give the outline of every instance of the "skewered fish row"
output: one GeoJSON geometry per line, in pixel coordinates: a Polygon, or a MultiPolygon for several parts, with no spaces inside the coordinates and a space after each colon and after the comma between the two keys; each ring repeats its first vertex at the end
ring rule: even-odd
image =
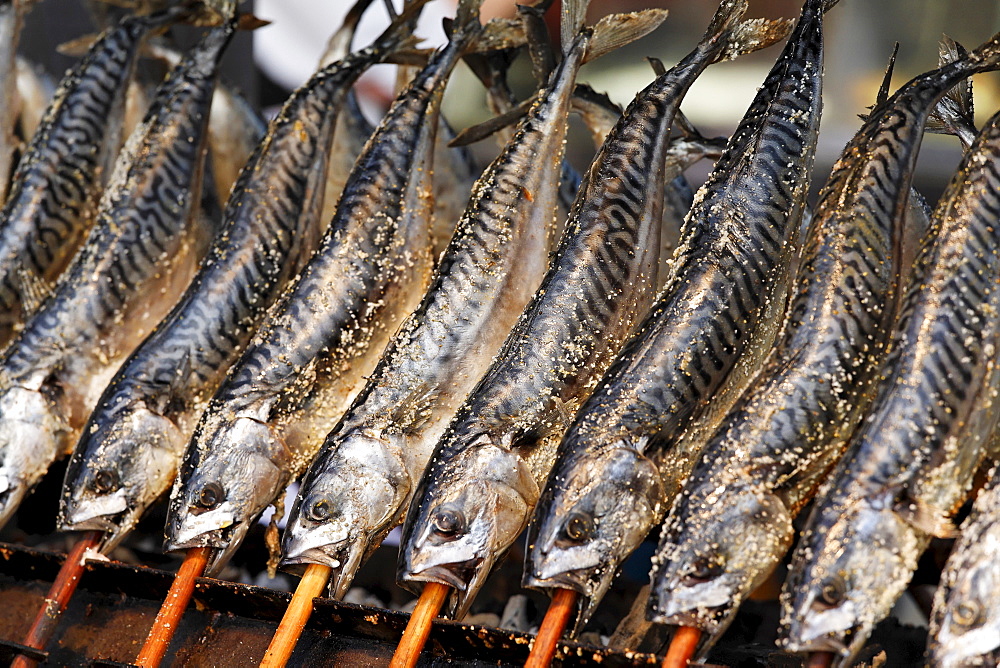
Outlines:
{"type": "MultiPolygon", "coordinates": [[[[77,545],[19,651],[44,653],[92,547],[115,558],[147,532],[139,522],[172,483],[166,545],[188,555],[139,655],[116,657],[150,667],[170,655],[168,645],[201,570],[222,573],[264,509],[302,472],[327,438],[294,507],[284,539],[287,564],[311,564],[288,611],[309,609],[333,568],[332,596],[342,598],[391,528],[404,519],[399,584],[424,589],[393,665],[414,665],[439,605],[460,619],[531,520],[524,584],[557,592],[528,665],[547,665],[568,616],[575,634],[588,624],[624,562],[684,488],[668,520],[652,577],[651,620],[705,629],[705,636],[679,631],[663,665],[682,665],[699,644],[706,657],[744,600],[796,539],[791,519],[821,484],[822,492],[795,554],[780,631],[813,665],[850,663],[906,584],[931,537],[952,535],[949,518],[967,498],[973,474],[995,458],[995,339],[996,117],[976,139],[968,76],[998,66],[998,37],[970,53],[946,39],[941,66],[891,95],[887,73],[876,105],[838,163],[810,220],[807,194],[818,131],[822,16],[837,0],[806,0],[792,37],[702,188],[691,201],[683,169],[716,150],[679,113],[678,103],[707,65],[768,46],[787,33],[788,21],[743,20],[747,0],[723,0],[697,49],[670,70],[654,62],[655,80],[620,117],[576,78],[582,63],[640,37],[663,21],[662,11],[610,16],[585,28],[583,0],[563,2],[559,58],[547,45],[543,0],[512,19],[480,23],[478,0],[462,0],[437,52],[418,49],[412,32],[425,0],[388,8],[391,25],[370,47],[350,52],[354,29],[372,0],[358,0],[311,80],[294,93],[263,136],[254,111],[215,79],[219,59],[242,19],[228,0],[128,9],[62,82],[15,172],[0,220],[0,250],[30,263],[0,271],[11,298],[0,318],[10,341],[0,353],[0,504],[6,522],[56,457],[79,441],[66,474],[59,519],[63,529],[92,531],[77,545]],[[462,142],[522,121],[478,183],[468,151],[445,146],[454,135],[439,116],[442,94],[464,56],[503,113],[458,138],[462,142]],[[938,206],[909,270],[924,206],[909,187],[923,127],[960,136],[969,151],[938,206]],[[386,60],[421,66],[376,128],[365,119],[351,85],[368,66],[386,60]],[[580,183],[562,156],[572,106],[602,144],[580,183]],[[539,91],[517,106],[505,84],[505,72],[526,40],[539,91]],[[153,33],[182,22],[201,25],[201,41],[184,53],[153,33]],[[577,196],[544,278],[559,197],[577,196]],[[149,109],[119,153],[125,102],[149,109]],[[137,62],[143,53],[173,68],[161,85],[137,62]],[[816,360],[832,350],[843,375],[816,360]],[[783,416],[803,416],[810,429],[789,428],[783,416]],[[891,565],[871,578],[868,560],[891,565]],[[783,437],[805,433],[806,449],[783,437]]],[[[934,665],[988,665],[997,652],[989,595],[995,481],[983,492],[937,595],[928,660],[934,665]]],[[[10,91],[19,23],[30,2],[0,3],[0,82],[10,91]]],[[[38,102],[3,109],[0,162],[12,164],[12,117],[24,133],[38,102]]],[[[295,663],[300,611],[296,633],[276,636],[261,665],[295,663]]],[[[614,637],[639,639],[637,618],[627,617],[614,637]]]]}

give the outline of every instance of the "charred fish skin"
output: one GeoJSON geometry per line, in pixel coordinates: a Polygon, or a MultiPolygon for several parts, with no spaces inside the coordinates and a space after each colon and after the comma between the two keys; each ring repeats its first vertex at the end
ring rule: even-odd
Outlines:
{"type": "Polygon", "coordinates": [[[324,563],[334,568],[332,591],[339,596],[345,594],[359,564],[402,519],[434,446],[462,401],[489,365],[544,276],[548,265],[549,235],[555,217],[571,95],[590,38],[585,37],[576,42],[497,159],[483,173],[423,299],[390,344],[370,380],[325,443],[306,476],[284,536],[285,563],[324,563]]]}
{"type": "Polygon", "coordinates": [[[530,550],[524,580],[526,586],[570,588],[584,595],[576,628],[583,626],[607,589],[622,562],[657,523],[697,443],[683,444],[682,433],[726,384],[739,388],[767,351],[781,313],[812,166],[818,126],[822,61],[820,24],[821,2],[807,3],[806,14],[768,76],[688,215],[669,281],[639,331],[625,347],[577,417],[562,444],[529,535],[530,550]]]}
{"type": "Polygon", "coordinates": [[[25,495],[62,451],[67,451],[110,374],[142,339],[144,325],[151,327],[164,315],[191,275],[207,244],[205,229],[193,222],[202,176],[207,121],[218,62],[235,29],[235,21],[210,32],[163,84],[146,119],[130,137],[117,162],[97,214],[95,226],[79,254],[46,301],[0,358],[0,471],[0,522],[5,522],[25,495]]]}
{"type": "Polygon", "coordinates": [[[652,298],[658,264],[660,220],[666,176],[661,170],[670,130],[670,120],[686,88],[701,69],[719,55],[746,8],[744,3],[724,3],[714,28],[698,50],[677,68],[675,78],[661,77],[635,99],[599,152],[585,179],[548,274],[491,368],[468,398],[437,447],[419,487],[405,523],[397,578],[404,587],[423,581],[439,582],[457,590],[452,597],[453,615],[462,616],[495,561],[525,527],[552,462],[553,449],[573,414],[652,298]]]}
{"type": "MultiPolygon", "coordinates": [[[[796,550],[782,596],[783,643],[794,651],[832,651],[842,666],[862,647],[875,623],[885,617],[910,578],[918,557],[932,536],[950,532],[949,517],[963,499],[998,417],[994,396],[999,378],[994,359],[1000,324],[995,316],[1000,297],[995,278],[1000,272],[1000,242],[997,238],[997,176],[992,162],[1000,151],[995,120],[966,156],[938,207],[924,242],[878,384],[876,399],[845,455],[821,490],[796,550]]],[[[910,175],[924,120],[943,93],[968,75],[1000,66],[999,34],[968,57],[913,79],[879,110],[882,120],[864,127],[879,166],[865,167],[898,182],[910,175]]]]}
{"type": "Polygon", "coordinates": [[[322,69],[288,99],[240,175],[225,209],[223,226],[184,296],[144,343],[127,360],[102,395],[75,450],[64,483],[59,526],[75,529],[95,527],[107,532],[100,548],[107,553],[129,532],[146,508],[170,487],[199,415],[277,297],[315,248],[325,222],[318,217],[326,168],[326,158],[336,117],[353,82],[366,69],[408,43],[404,26],[393,26],[372,45],[322,69]],[[95,485],[90,481],[114,476],[115,485],[95,485]],[[119,510],[124,496],[127,512],[119,510]]]}
{"type": "Polygon", "coordinates": [[[972,515],[963,523],[960,536],[950,554],[935,595],[928,637],[927,664],[944,668],[988,668],[1000,663],[1000,610],[997,605],[996,592],[1000,586],[1000,561],[997,557],[1000,549],[1000,487],[995,467],[989,484],[977,497],[972,515]]]}
{"type": "Polygon", "coordinates": [[[373,369],[378,356],[405,315],[416,307],[431,272],[430,231],[431,159],[443,87],[463,51],[480,32],[477,0],[463,0],[451,38],[395,101],[359,158],[325,236],[312,259],[283,294],[259,332],[230,371],[200,420],[173,489],[168,513],[166,550],[205,546],[216,548],[208,568],[211,573],[225,564],[253,521],[282,491],[290,479],[303,470],[347,406],[353,387],[373,369]],[[233,476],[233,462],[244,475],[233,476]]]}
{"type": "Polygon", "coordinates": [[[64,268],[89,229],[106,174],[110,173],[119,145],[126,87],[142,40],[151,30],[174,22],[186,13],[187,9],[175,8],[143,17],[127,18],[117,27],[107,32],[96,42],[82,61],[63,78],[41,125],[32,139],[15,171],[10,193],[0,214],[0,344],[9,342],[25,315],[25,303],[64,268]]]}
{"type": "MultiPolygon", "coordinates": [[[[855,191],[824,190],[810,232],[826,238],[809,238],[804,270],[792,300],[796,305],[782,337],[753,384],[707,444],[666,521],[654,565],[651,616],[657,622],[698,627],[708,634],[700,646],[701,656],[727,628],[742,601],[771,573],[792,545],[794,516],[815,494],[817,486],[842,453],[868,405],[878,373],[877,362],[896,312],[884,306],[893,302],[894,281],[907,286],[916,248],[926,231],[930,215],[923,197],[910,188],[904,220],[882,222],[881,244],[871,244],[870,223],[856,225],[845,202],[858,201],[873,184],[872,180],[840,181],[855,191]],[[902,235],[901,252],[892,253],[891,236],[902,235]],[[816,256],[822,253],[839,262],[816,263],[816,256]],[[869,304],[880,304],[881,313],[862,308],[869,304]]],[[[942,119],[941,126],[976,133],[961,117],[944,123],[953,114],[939,103],[932,115],[942,119]]],[[[888,80],[878,102],[884,104],[888,95],[888,80]]],[[[881,210],[894,210],[887,199],[881,210]]],[[[868,153],[858,152],[855,157],[864,161],[868,153]]],[[[845,160],[840,168],[857,168],[845,160]]]]}

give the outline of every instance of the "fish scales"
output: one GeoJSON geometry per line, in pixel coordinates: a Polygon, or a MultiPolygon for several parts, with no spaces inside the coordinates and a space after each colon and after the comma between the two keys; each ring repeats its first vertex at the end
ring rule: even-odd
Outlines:
{"type": "Polygon", "coordinates": [[[372,371],[379,354],[404,316],[416,307],[431,272],[429,219],[431,206],[430,163],[443,87],[466,46],[478,34],[479,24],[468,0],[459,5],[460,27],[396,100],[357,160],[334,217],[316,253],[275,305],[267,321],[230,371],[197,425],[172,493],[167,526],[167,550],[207,545],[215,548],[208,572],[217,571],[238,547],[254,518],[281,493],[288,481],[303,470],[346,407],[360,379],[372,371]],[[232,476],[232,462],[240,462],[247,477],[232,476]]]}
{"type": "Polygon", "coordinates": [[[627,343],[576,418],[560,446],[556,463],[530,531],[525,585],[539,587],[565,587],[583,594],[576,627],[583,626],[608,588],[619,566],[659,520],[702,442],[684,431],[722,416],[767,353],[778,326],[810,178],[818,127],[821,54],[815,22],[806,20],[799,25],[745,115],[705,185],[699,191],[683,227],[670,278],[636,335],[627,343]]]}
{"type": "MultiPolygon", "coordinates": [[[[997,119],[966,156],[936,210],[917,259],[915,272],[879,379],[876,400],[840,463],[822,488],[796,551],[783,593],[783,634],[787,646],[797,651],[830,651],[838,655],[836,662],[844,666],[863,645],[875,623],[885,616],[916,568],[916,562],[931,536],[950,532],[949,518],[963,499],[998,417],[994,401],[999,379],[995,363],[1000,295],[995,278],[1000,270],[1000,239],[995,238],[998,204],[996,182],[997,119]]],[[[969,56],[913,79],[872,116],[862,131],[873,144],[872,153],[881,163],[858,170],[893,175],[896,182],[908,180],[925,120],[941,95],[969,74],[995,68],[1000,62],[1000,35],[969,56]]],[[[866,204],[874,207],[878,200],[871,196],[866,204]]]]}
{"type": "MultiPolygon", "coordinates": [[[[463,615],[496,559],[507,549],[524,528],[551,463],[553,450],[570,418],[652,298],[658,263],[660,220],[667,177],[663,168],[673,113],[697,68],[685,67],[682,81],[659,79],[636,98],[607,139],[585,178],[546,278],[490,368],[463,405],[438,445],[417,491],[405,524],[398,574],[404,586],[423,581],[441,582],[458,590],[452,596],[452,614],[463,615]]],[[[699,56],[709,61],[722,47],[699,56]]]]}
{"type": "Polygon", "coordinates": [[[44,290],[64,268],[91,226],[99,197],[119,147],[126,89],[142,39],[152,30],[177,20],[187,10],[173,9],[143,17],[128,18],[101,36],[81,61],[63,77],[43,120],[15,170],[11,189],[0,216],[0,345],[8,342],[30,312],[34,295],[44,290]]]}
{"type": "Polygon", "coordinates": [[[207,123],[218,61],[236,27],[232,24],[209,33],[183,63],[171,73],[158,92],[149,113],[124,146],[101,202],[91,234],[56,288],[0,358],[0,512],[0,521],[6,521],[24,496],[59,455],[69,449],[110,375],[165,313],[191,277],[208,241],[205,228],[193,222],[202,175],[207,123]]]}
{"type": "Polygon", "coordinates": [[[315,249],[326,222],[318,217],[334,123],[353,82],[371,65],[389,56],[404,40],[397,25],[370,46],[320,70],[287,100],[238,178],[225,209],[223,225],[184,296],[150,336],[123,365],[102,396],[75,451],[67,471],[60,510],[60,526],[77,529],[98,528],[107,532],[100,549],[107,552],[129,532],[146,508],[171,485],[197,420],[214,392],[282,290],[315,249]],[[115,481],[112,485],[93,485],[98,478],[115,481]]]}
{"type": "Polygon", "coordinates": [[[365,388],[328,438],[307,475],[291,515],[284,541],[285,563],[323,562],[335,569],[333,591],[342,597],[360,563],[402,518],[434,446],[452,416],[490,362],[541,281],[548,263],[549,233],[555,213],[570,99],[588,41],[584,38],[575,45],[505,147],[474,186],[472,196],[421,303],[394,337],[365,388]]]}

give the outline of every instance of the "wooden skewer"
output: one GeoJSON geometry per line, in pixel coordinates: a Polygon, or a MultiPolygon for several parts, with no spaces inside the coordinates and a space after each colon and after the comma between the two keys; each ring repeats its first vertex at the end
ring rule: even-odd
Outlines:
{"type": "Polygon", "coordinates": [[[835,655],[831,652],[812,652],[809,656],[806,666],[809,668],[828,668],[832,665],[835,655]]]}
{"type": "Polygon", "coordinates": [[[430,633],[433,619],[437,616],[450,591],[450,586],[438,583],[427,583],[417,603],[390,664],[390,668],[413,668],[416,663],[430,633]]]}
{"type": "Polygon", "coordinates": [[[574,609],[578,593],[572,590],[561,588],[556,588],[553,593],[552,600],[540,627],[524,668],[545,668],[550,665],[556,651],[557,644],[574,609]]]}
{"type": "Polygon", "coordinates": [[[329,566],[318,564],[309,564],[306,569],[297,587],[275,634],[260,664],[260,668],[283,668],[289,659],[311,613],[313,600],[321,594],[328,581],[331,570],[329,566]]]}
{"type": "Polygon", "coordinates": [[[145,642],[135,663],[143,668],[156,668],[165,654],[181,617],[188,604],[193,593],[195,581],[205,570],[212,548],[206,547],[190,548],[155,619],[145,642]]]}
{"type": "Polygon", "coordinates": [[[676,632],[660,668],[686,668],[694,654],[702,633],[700,629],[692,627],[682,626],[676,632]]]}
{"type": "MultiPolygon", "coordinates": [[[[50,639],[56,629],[60,615],[65,609],[77,586],[85,565],[84,555],[86,551],[98,545],[102,536],[102,532],[92,531],[84,534],[68,554],[66,558],[22,644],[42,650],[50,639]]],[[[15,658],[11,665],[17,668],[29,668],[36,665],[35,661],[22,655],[15,658]]]]}

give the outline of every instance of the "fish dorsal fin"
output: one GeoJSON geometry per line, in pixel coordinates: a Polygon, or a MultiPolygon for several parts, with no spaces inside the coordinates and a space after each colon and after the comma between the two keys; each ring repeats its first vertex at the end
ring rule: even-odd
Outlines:
{"type": "MultiPolygon", "coordinates": [[[[883,78],[876,96],[875,104],[867,108],[870,111],[882,104],[888,99],[891,88],[891,81],[895,63],[899,48],[899,42],[895,42],[892,53],[891,53],[883,78]]],[[[859,118],[863,121],[868,120],[869,114],[858,114],[859,118]]]]}
{"type": "Polygon", "coordinates": [[[953,538],[957,535],[958,531],[951,519],[949,514],[924,502],[908,498],[904,496],[896,505],[894,510],[903,520],[918,530],[928,535],[940,538],[953,538]]]}

